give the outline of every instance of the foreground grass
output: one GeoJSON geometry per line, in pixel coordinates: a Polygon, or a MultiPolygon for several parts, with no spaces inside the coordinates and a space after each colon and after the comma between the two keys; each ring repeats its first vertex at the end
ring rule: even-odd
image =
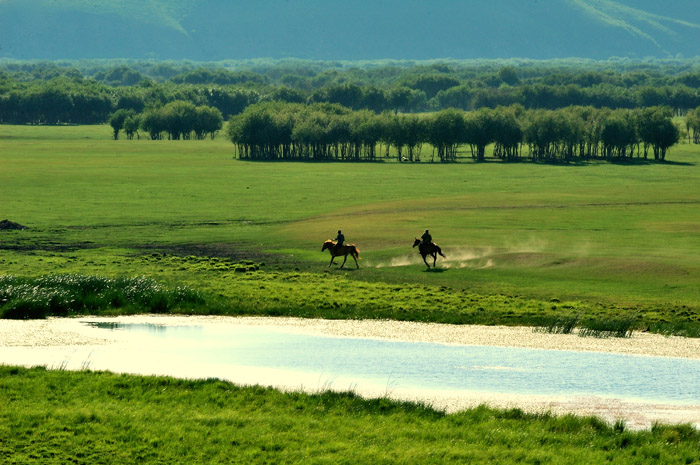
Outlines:
{"type": "Polygon", "coordinates": [[[655,426],[651,431],[628,432],[621,423],[612,427],[595,418],[525,414],[519,410],[496,410],[484,407],[448,415],[417,404],[393,402],[385,399],[363,400],[352,394],[326,392],[315,395],[281,392],[258,387],[239,387],[217,380],[195,381],[86,372],[70,372],[0,367],[0,460],[7,463],[78,464],[120,463],[531,463],[573,464],[590,463],[688,464],[700,462],[700,434],[690,426],[655,426]]]}

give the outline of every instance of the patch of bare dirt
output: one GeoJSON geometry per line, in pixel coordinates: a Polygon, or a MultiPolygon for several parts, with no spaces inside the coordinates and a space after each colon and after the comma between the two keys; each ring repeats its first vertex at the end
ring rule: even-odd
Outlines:
{"type": "Polygon", "coordinates": [[[189,256],[222,258],[237,262],[248,260],[269,265],[277,265],[283,267],[298,267],[301,261],[290,254],[264,252],[260,249],[236,243],[227,242],[223,243],[191,244],[174,244],[162,245],[148,244],[138,245],[133,248],[151,252],[156,252],[184,257],[189,256]]]}
{"type": "Polygon", "coordinates": [[[72,252],[77,250],[98,248],[99,246],[92,242],[61,243],[48,241],[24,243],[19,242],[12,244],[0,244],[0,250],[9,250],[21,252],[41,251],[54,252],[72,252]]]}

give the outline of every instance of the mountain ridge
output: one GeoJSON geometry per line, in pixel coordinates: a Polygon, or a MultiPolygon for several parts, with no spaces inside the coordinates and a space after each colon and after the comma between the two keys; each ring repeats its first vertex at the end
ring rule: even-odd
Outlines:
{"type": "Polygon", "coordinates": [[[134,58],[210,60],[254,58],[258,57],[360,60],[364,59],[497,58],[525,57],[540,59],[574,57],[604,59],[615,56],[636,58],[651,57],[700,56],[696,45],[700,24],[700,15],[691,0],[678,0],[669,5],[647,0],[498,0],[481,2],[397,0],[342,2],[338,0],[262,0],[252,3],[235,0],[121,0],[0,0],[0,58],[33,59],[134,58]]]}

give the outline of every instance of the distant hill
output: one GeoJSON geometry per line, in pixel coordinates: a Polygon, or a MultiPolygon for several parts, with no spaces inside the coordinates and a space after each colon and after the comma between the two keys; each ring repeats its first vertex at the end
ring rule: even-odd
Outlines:
{"type": "Polygon", "coordinates": [[[277,58],[290,57],[330,60],[459,58],[502,58],[519,57],[538,58],[579,57],[603,59],[613,56],[638,57],[700,56],[700,11],[695,0],[521,0],[464,1],[460,0],[354,0],[258,0],[254,1],[228,0],[0,0],[0,57],[23,59],[133,58],[186,59],[203,61],[263,57],[277,58]]]}

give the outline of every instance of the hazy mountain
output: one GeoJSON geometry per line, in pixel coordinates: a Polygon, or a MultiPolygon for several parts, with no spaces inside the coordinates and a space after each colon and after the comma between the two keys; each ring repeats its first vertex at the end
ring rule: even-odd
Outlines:
{"type": "Polygon", "coordinates": [[[695,0],[565,0],[435,0],[431,1],[405,0],[258,0],[254,1],[228,0],[0,0],[0,57],[21,58],[145,58],[211,60],[263,57],[292,57],[317,59],[440,58],[501,58],[516,57],[549,58],[574,56],[601,59],[616,56],[641,57],[700,56],[700,13],[695,0]]]}

